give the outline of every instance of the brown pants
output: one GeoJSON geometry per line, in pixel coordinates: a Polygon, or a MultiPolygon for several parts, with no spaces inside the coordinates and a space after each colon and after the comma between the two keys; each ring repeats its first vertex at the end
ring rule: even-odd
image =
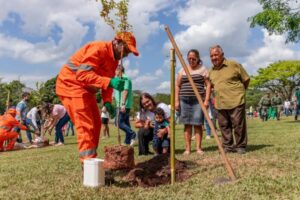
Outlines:
{"type": "Polygon", "coordinates": [[[236,148],[246,148],[247,142],[246,117],[245,108],[245,104],[236,107],[232,109],[226,109],[218,110],[217,116],[219,127],[221,131],[222,135],[222,139],[223,147],[227,149],[232,150],[236,148]],[[234,143],[232,129],[234,129],[234,134],[236,142],[235,146],[234,143]]]}

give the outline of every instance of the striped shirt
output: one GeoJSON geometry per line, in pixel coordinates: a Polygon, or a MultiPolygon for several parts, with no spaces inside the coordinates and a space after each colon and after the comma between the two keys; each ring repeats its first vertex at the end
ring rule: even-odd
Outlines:
{"type": "MultiPolygon", "coordinates": [[[[203,66],[202,66],[198,69],[194,70],[188,69],[190,70],[190,74],[200,95],[204,98],[205,96],[205,79],[208,79],[208,70],[203,66]]],[[[188,78],[183,68],[179,72],[180,75],[181,73],[181,83],[180,87],[179,96],[195,96],[192,86],[189,82],[188,78]]]]}

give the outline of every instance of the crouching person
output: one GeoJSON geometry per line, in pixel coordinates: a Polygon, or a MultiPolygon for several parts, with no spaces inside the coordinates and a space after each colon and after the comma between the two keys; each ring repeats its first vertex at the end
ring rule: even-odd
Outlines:
{"type": "Polygon", "coordinates": [[[22,130],[27,130],[27,127],[21,124],[15,119],[16,113],[16,109],[12,108],[10,108],[0,119],[0,151],[13,150],[16,140],[17,139],[19,135],[17,132],[11,130],[15,127],[16,127],[22,130]],[[9,142],[7,146],[5,148],[3,144],[5,140],[9,140],[9,142]]]}
{"type": "Polygon", "coordinates": [[[169,135],[169,123],[165,117],[165,114],[163,109],[161,108],[157,108],[154,113],[155,115],[154,133],[153,140],[153,148],[157,155],[162,153],[164,154],[168,153],[170,144],[169,135]]]}

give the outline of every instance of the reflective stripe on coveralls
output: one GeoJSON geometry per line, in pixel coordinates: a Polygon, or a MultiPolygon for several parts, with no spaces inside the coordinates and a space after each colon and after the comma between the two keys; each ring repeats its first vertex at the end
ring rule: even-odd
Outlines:
{"type": "Polygon", "coordinates": [[[91,149],[80,152],[80,155],[79,153],[80,157],[85,157],[96,154],[96,149],[94,148],[95,149],[91,149]]]}
{"type": "Polygon", "coordinates": [[[72,63],[70,61],[66,64],[72,71],[77,72],[78,70],[82,70],[87,71],[94,69],[92,67],[88,65],[84,65],[76,66],[72,63]]]}
{"type": "Polygon", "coordinates": [[[0,125],[0,129],[5,129],[3,130],[9,131],[11,128],[7,126],[2,125],[1,127],[0,125]]]}

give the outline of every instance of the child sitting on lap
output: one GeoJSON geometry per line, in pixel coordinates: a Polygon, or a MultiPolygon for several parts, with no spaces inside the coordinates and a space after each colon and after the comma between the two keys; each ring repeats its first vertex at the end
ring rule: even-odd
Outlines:
{"type": "Polygon", "coordinates": [[[162,153],[164,154],[168,153],[169,145],[170,143],[168,135],[169,129],[169,124],[167,120],[165,118],[165,114],[163,109],[159,108],[157,108],[154,113],[155,115],[154,131],[153,142],[153,148],[157,155],[162,153]]]}

